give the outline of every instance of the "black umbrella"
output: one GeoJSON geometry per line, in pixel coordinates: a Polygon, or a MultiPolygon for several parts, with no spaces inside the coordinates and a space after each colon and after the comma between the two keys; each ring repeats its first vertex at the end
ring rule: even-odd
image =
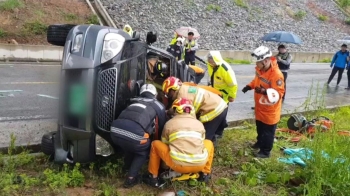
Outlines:
{"type": "Polygon", "coordinates": [[[266,34],[260,40],[268,42],[274,42],[285,43],[298,44],[302,44],[302,40],[296,35],[290,32],[282,31],[277,31],[266,34]]]}

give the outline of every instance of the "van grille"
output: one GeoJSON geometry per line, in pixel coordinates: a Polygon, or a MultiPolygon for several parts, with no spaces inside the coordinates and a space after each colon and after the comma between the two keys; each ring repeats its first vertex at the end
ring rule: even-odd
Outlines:
{"type": "Polygon", "coordinates": [[[98,76],[97,91],[97,98],[95,118],[97,127],[105,131],[110,131],[110,127],[113,120],[114,120],[115,108],[115,103],[117,87],[117,69],[115,68],[112,68],[101,71],[98,76]]]}

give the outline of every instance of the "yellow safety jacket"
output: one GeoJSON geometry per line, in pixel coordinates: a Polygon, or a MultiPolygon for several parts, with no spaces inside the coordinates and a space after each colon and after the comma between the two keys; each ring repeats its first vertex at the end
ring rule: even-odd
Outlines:
{"type": "Polygon", "coordinates": [[[133,31],[130,25],[125,25],[123,29],[123,31],[127,33],[132,37],[133,35],[133,31]],[[130,30],[129,32],[127,31],[126,30],[127,26],[130,30]]]}
{"type": "Polygon", "coordinates": [[[195,118],[195,116],[188,114],[175,114],[175,116],[166,123],[162,132],[162,142],[169,145],[170,151],[170,156],[173,162],[181,165],[192,166],[196,166],[205,165],[208,159],[208,150],[204,147],[205,133],[205,129],[202,123],[195,118]]]}
{"type": "Polygon", "coordinates": [[[238,87],[237,82],[234,71],[233,71],[231,67],[227,62],[223,60],[219,51],[211,51],[210,53],[218,67],[214,68],[208,63],[207,65],[208,69],[208,74],[211,85],[213,87],[221,92],[226,103],[228,103],[228,98],[230,97],[232,98],[236,98],[237,91],[238,87]]]}
{"type": "Polygon", "coordinates": [[[196,114],[199,114],[199,120],[203,123],[209,122],[210,121],[221,114],[227,107],[226,103],[220,96],[216,94],[199,87],[182,84],[180,88],[176,93],[175,98],[186,98],[192,101],[192,103],[195,109],[196,114]]]}

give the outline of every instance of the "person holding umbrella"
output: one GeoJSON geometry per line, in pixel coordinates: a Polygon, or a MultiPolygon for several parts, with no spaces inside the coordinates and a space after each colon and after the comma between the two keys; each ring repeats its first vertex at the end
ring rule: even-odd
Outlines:
{"type": "Polygon", "coordinates": [[[336,52],[332,60],[330,67],[333,68],[328,80],[327,85],[329,85],[337,72],[338,74],[337,83],[337,87],[338,86],[342,78],[342,75],[346,66],[347,66],[347,61],[349,56],[349,52],[347,49],[347,45],[345,44],[343,44],[340,51],[336,52]]]}
{"type": "MultiPolygon", "coordinates": [[[[288,75],[288,71],[290,68],[291,60],[292,62],[292,57],[290,53],[288,52],[287,51],[285,45],[282,44],[278,46],[278,50],[279,52],[276,56],[277,61],[278,65],[278,66],[284,77],[284,84],[285,92],[286,90],[286,80],[288,75]]],[[[285,97],[286,91],[282,97],[282,102],[284,102],[285,97]]]]}
{"type": "Polygon", "coordinates": [[[188,37],[185,42],[184,45],[184,59],[186,64],[189,65],[195,65],[195,55],[197,49],[198,51],[198,45],[195,39],[193,38],[194,34],[193,32],[188,32],[188,37]]]}
{"type": "Polygon", "coordinates": [[[259,149],[261,150],[254,155],[259,158],[266,158],[270,157],[270,153],[273,146],[275,133],[281,114],[282,101],[279,98],[283,96],[284,92],[284,79],[283,75],[279,69],[276,59],[272,57],[272,53],[270,49],[264,46],[261,46],[253,51],[252,56],[256,61],[256,75],[254,79],[247,85],[242,89],[242,92],[245,93],[250,90],[254,89],[255,113],[257,133],[257,142],[251,146],[254,149],[259,149]]]}

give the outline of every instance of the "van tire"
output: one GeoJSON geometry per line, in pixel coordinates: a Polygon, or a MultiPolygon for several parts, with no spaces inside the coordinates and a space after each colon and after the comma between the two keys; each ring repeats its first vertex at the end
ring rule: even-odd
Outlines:
{"type": "Polygon", "coordinates": [[[47,40],[50,44],[58,46],[64,46],[66,41],[66,39],[71,29],[77,25],[69,24],[57,24],[55,25],[50,25],[48,26],[47,35],[47,40]]]}
{"type": "Polygon", "coordinates": [[[54,139],[56,132],[55,130],[54,132],[50,132],[43,135],[42,137],[41,146],[41,150],[44,154],[49,156],[53,156],[55,152],[54,145],[54,139]]]}

